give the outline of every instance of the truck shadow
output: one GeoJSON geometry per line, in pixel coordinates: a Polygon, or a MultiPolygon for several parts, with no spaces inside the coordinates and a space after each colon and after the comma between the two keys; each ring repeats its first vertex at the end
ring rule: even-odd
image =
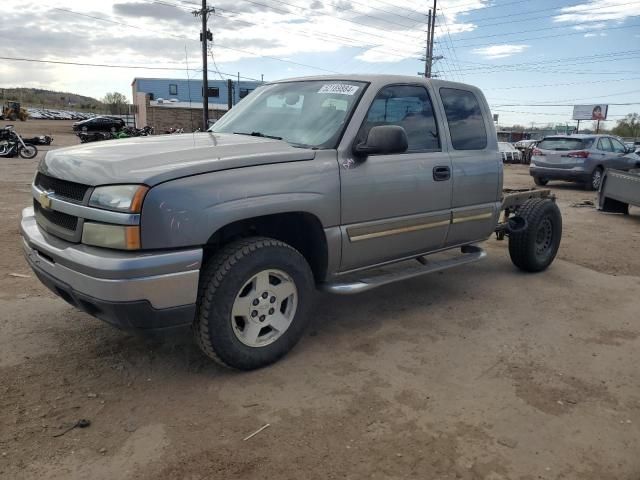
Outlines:
{"type": "MultiPolygon", "coordinates": [[[[462,301],[474,301],[481,296],[473,285],[481,285],[491,275],[506,275],[523,276],[508,261],[502,262],[485,261],[477,264],[408,280],[352,296],[341,296],[319,293],[315,297],[308,329],[298,346],[280,362],[305,362],[305,355],[310,352],[317,353],[325,344],[338,345],[348,352],[358,343],[367,344],[369,340],[378,342],[382,330],[393,330],[396,337],[401,336],[413,341],[416,331],[437,336],[453,321],[463,328],[478,328],[478,316],[458,315],[455,311],[462,301]]],[[[239,373],[219,366],[201,353],[188,332],[177,337],[158,339],[151,339],[119,332],[90,317],[91,325],[76,334],[86,338],[78,340],[87,346],[83,356],[89,361],[102,358],[113,364],[111,368],[130,371],[134,376],[145,375],[147,371],[162,371],[163,376],[188,372],[209,377],[222,377],[239,373]],[[88,333],[93,339],[86,339],[88,333]]],[[[74,316],[86,316],[79,312],[74,312],[74,316]]],[[[87,317],[79,321],[87,322],[87,317]]]]}

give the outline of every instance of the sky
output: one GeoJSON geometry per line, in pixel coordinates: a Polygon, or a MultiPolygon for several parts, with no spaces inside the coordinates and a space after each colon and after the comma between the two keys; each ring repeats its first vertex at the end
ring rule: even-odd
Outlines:
{"type": "MultiPolygon", "coordinates": [[[[629,112],[640,112],[640,0],[441,0],[437,2],[435,55],[444,57],[433,65],[437,77],[476,85],[484,91],[493,112],[499,115],[499,125],[576,124],[571,118],[572,104],[610,103],[607,127],[629,112]]],[[[37,1],[3,0],[3,20],[0,26],[0,87],[35,87],[70,92],[101,98],[107,92],[118,91],[130,98],[133,77],[195,78],[201,76],[200,21],[191,12],[201,6],[196,0],[45,0],[37,1]],[[41,61],[93,64],[83,66],[41,61]]],[[[417,76],[424,68],[423,58],[426,40],[426,15],[434,0],[208,0],[215,9],[208,21],[215,40],[209,52],[209,79],[235,77],[271,80],[300,76],[339,73],[385,73],[417,76]]]]}

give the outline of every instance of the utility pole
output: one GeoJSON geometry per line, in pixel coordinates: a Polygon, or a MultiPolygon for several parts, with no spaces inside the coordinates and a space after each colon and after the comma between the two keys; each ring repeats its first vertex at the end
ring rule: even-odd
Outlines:
{"type": "Polygon", "coordinates": [[[425,56],[425,63],[424,72],[425,78],[430,78],[430,61],[431,55],[430,50],[431,44],[430,40],[431,36],[431,24],[432,12],[429,8],[428,14],[427,37],[425,56]]]}
{"type": "Polygon", "coordinates": [[[433,8],[429,10],[428,16],[427,35],[427,43],[425,59],[425,78],[433,78],[433,63],[438,60],[444,58],[441,56],[434,56],[434,44],[435,24],[437,8],[437,0],[433,0],[433,8]]]}
{"type": "Polygon", "coordinates": [[[200,16],[202,21],[202,29],[200,33],[200,39],[202,44],[203,86],[202,90],[203,100],[203,132],[208,129],[209,112],[208,105],[208,84],[207,47],[207,40],[212,40],[212,33],[207,28],[207,22],[209,14],[215,13],[215,9],[212,7],[207,7],[207,0],[202,0],[202,5],[201,9],[193,11],[193,15],[197,17],[200,16]]]}

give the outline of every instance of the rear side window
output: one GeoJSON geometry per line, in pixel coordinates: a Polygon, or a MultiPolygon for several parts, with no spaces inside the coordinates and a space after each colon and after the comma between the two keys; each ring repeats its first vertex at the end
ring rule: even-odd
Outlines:
{"type": "Polygon", "coordinates": [[[565,151],[578,150],[588,148],[592,145],[592,140],[584,140],[576,138],[545,138],[537,146],[537,148],[545,150],[565,151]]]}
{"type": "Polygon", "coordinates": [[[444,106],[452,142],[453,148],[457,150],[479,150],[484,149],[487,145],[487,135],[484,120],[479,103],[475,95],[471,92],[464,90],[448,88],[440,88],[440,95],[444,106]]]}

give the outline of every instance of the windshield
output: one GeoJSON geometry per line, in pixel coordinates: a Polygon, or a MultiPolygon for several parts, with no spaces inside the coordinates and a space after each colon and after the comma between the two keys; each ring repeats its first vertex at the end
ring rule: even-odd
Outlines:
{"type": "Polygon", "coordinates": [[[551,138],[547,138],[538,144],[539,149],[547,150],[564,151],[579,150],[589,148],[594,140],[587,138],[588,139],[556,137],[551,138]]]}
{"type": "Polygon", "coordinates": [[[318,148],[335,148],[345,125],[366,86],[364,82],[322,80],[279,83],[267,85],[258,88],[222,117],[209,131],[217,133],[233,133],[281,139],[295,146],[318,148]]]}

